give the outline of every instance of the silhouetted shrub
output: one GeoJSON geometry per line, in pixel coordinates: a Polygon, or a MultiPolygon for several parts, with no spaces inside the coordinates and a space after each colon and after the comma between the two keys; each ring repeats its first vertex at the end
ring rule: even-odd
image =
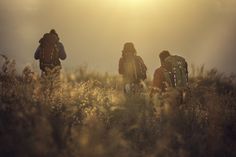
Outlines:
{"type": "Polygon", "coordinates": [[[121,157],[159,156],[166,157],[172,156],[179,157],[195,157],[224,156],[231,157],[236,156],[236,92],[234,76],[227,77],[214,70],[204,73],[204,67],[200,71],[200,76],[195,76],[190,79],[189,92],[189,97],[185,103],[180,103],[179,98],[179,93],[176,89],[171,89],[165,94],[156,96],[152,102],[147,95],[124,97],[122,89],[122,83],[120,77],[116,76],[102,75],[98,73],[90,73],[83,67],[76,72],[67,72],[60,76],[52,71],[51,75],[43,77],[38,76],[30,67],[26,67],[21,75],[15,74],[14,61],[11,65],[9,60],[6,60],[0,74],[0,83],[1,87],[0,100],[0,156],[16,156],[23,157],[32,156],[47,157],[56,156],[63,157],[84,156],[89,157],[96,156],[109,157],[114,156],[121,157]]]}

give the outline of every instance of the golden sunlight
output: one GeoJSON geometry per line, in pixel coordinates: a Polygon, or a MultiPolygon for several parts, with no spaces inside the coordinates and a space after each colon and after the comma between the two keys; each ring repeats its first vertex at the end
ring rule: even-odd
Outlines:
{"type": "Polygon", "coordinates": [[[104,3],[108,4],[110,3],[112,5],[116,5],[116,7],[130,8],[134,7],[134,8],[138,7],[142,7],[151,6],[154,4],[161,3],[164,1],[162,0],[122,0],[112,1],[112,2],[109,0],[105,0],[106,2],[104,3]]]}
{"type": "Polygon", "coordinates": [[[135,5],[141,5],[145,3],[148,3],[150,1],[146,0],[119,0],[118,3],[121,3],[135,5]]]}

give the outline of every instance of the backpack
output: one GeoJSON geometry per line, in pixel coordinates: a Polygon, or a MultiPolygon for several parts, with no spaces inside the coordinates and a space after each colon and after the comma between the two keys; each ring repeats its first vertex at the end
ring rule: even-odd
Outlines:
{"type": "Polygon", "coordinates": [[[137,70],[135,64],[135,60],[132,56],[132,58],[125,58],[123,57],[121,61],[121,67],[123,76],[128,80],[134,82],[132,81],[136,81],[138,77],[137,76],[137,70]]]}
{"type": "Polygon", "coordinates": [[[164,64],[164,75],[165,79],[169,86],[174,87],[186,87],[188,84],[188,76],[187,63],[183,57],[178,56],[174,55],[176,56],[170,56],[165,59],[164,64]]]}
{"type": "Polygon", "coordinates": [[[137,56],[135,58],[136,70],[138,79],[143,80],[145,80],[147,77],[147,73],[146,75],[147,69],[147,68],[143,61],[141,57],[137,56]]]}
{"type": "Polygon", "coordinates": [[[138,82],[141,80],[145,80],[147,77],[146,73],[147,69],[144,63],[143,62],[142,58],[138,56],[133,56],[135,57],[127,58],[122,57],[120,61],[119,70],[120,68],[120,73],[124,75],[124,77],[131,81],[138,82]]]}
{"type": "Polygon", "coordinates": [[[40,49],[41,47],[40,56],[40,69],[45,70],[46,66],[48,68],[53,68],[58,65],[60,65],[59,56],[59,51],[57,47],[58,40],[55,35],[49,33],[45,33],[43,37],[39,42],[40,42],[40,49]]]}

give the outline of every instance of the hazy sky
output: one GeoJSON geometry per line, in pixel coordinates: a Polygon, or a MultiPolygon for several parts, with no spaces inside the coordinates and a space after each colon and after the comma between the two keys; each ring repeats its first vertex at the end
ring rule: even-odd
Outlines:
{"type": "Polygon", "coordinates": [[[46,31],[47,32],[53,27],[58,33],[61,40],[64,44],[68,56],[67,60],[63,62],[63,66],[76,68],[78,65],[87,64],[91,69],[95,69],[99,71],[116,72],[121,51],[125,42],[130,41],[134,43],[139,55],[142,56],[149,69],[149,74],[152,74],[154,69],[160,65],[159,59],[157,57],[159,52],[164,49],[170,50],[172,53],[185,56],[190,63],[198,66],[205,64],[209,67],[216,67],[222,71],[229,72],[235,71],[236,63],[236,0],[0,0],[0,52],[12,58],[15,58],[20,69],[28,63],[39,64],[33,60],[34,52],[38,45],[38,41],[46,31]]]}

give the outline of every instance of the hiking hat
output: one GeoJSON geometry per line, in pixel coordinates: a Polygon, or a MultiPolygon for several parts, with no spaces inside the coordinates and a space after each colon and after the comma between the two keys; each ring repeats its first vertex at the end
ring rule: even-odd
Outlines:
{"type": "Polygon", "coordinates": [[[163,50],[159,55],[160,60],[163,61],[169,56],[170,56],[170,52],[166,50],[163,50]]]}
{"type": "Polygon", "coordinates": [[[131,42],[126,42],[124,45],[124,47],[122,51],[123,55],[131,52],[131,53],[136,54],[137,53],[133,43],[131,42]]]}
{"type": "Polygon", "coordinates": [[[54,30],[56,29],[52,29],[51,28],[50,33],[56,35],[59,41],[59,37],[56,31],[54,30]]]}

